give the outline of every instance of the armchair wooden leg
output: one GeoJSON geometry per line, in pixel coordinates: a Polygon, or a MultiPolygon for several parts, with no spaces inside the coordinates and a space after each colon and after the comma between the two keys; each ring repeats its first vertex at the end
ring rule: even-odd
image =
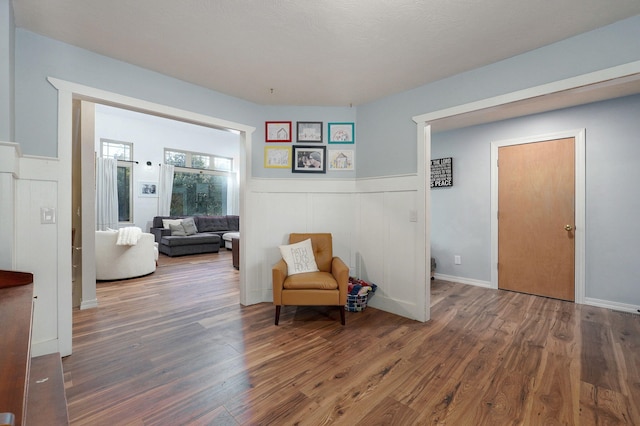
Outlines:
{"type": "Polygon", "coordinates": [[[281,306],[280,305],[276,305],[275,318],[275,325],[277,326],[279,322],[279,318],[281,309],[281,306]]]}
{"type": "Polygon", "coordinates": [[[341,323],[343,325],[345,325],[345,307],[343,306],[340,307],[341,323]]]}

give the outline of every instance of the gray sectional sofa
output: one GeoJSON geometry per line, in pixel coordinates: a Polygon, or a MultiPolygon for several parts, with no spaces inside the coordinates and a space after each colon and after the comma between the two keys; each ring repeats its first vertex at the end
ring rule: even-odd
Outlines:
{"type": "Polygon", "coordinates": [[[150,231],[155,236],[155,240],[158,244],[159,252],[171,257],[191,254],[208,253],[217,253],[222,245],[222,234],[239,231],[239,216],[232,215],[212,216],[196,215],[194,216],[155,216],[150,231]],[[186,219],[183,227],[178,225],[176,221],[186,219]],[[191,226],[192,222],[195,228],[191,226]]]}

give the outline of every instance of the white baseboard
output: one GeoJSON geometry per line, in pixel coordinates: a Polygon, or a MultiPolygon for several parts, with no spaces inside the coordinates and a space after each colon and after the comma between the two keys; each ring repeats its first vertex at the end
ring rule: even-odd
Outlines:
{"type": "MultiPolygon", "coordinates": [[[[605,300],[587,297],[584,301],[585,305],[610,309],[618,311],[640,314],[640,306],[605,300]]],[[[491,282],[472,279],[441,274],[436,273],[434,276],[436,279],[453,282],[477,286],[487,288],[491,288],[491,282]]]]}
{"type": "Polygon", "coordinates": [[[49,341],[36,342],[32,342],[31,347],[31,357],[35,357],[49,354],[53,353],[60,352],[59,347],[59,343],[58,339],[47,340],[49,341]]]}
{"type": "Polygon", "coordinates": [[[584,304],[597,307],[605,308],[609,309],[637,314],[640,314],[640,306],[636,305],[627,304],[616,302],[586,297],[584,303],[584,304]]]}
{"type": "Polygon", "coordinates": [[[416,310],[416,306],[405,302],[396,300],[386,297],[381,294],[376,294],[374,293],[369,295],[367,305],[390,313],[417,321],[424,322],[417,318],[415,314],[416,310]]]}
{"type": "Polygon", "coordinates": [[[98,302],[97,299],[91,299],[93,300],[81,301],[80,308],[80,310],[88,309],[92,308],[96,308],[98,306],[98,302]]]}
{"type": "Polygon", "coordinates": [[[471,285],[487,288],[492,288],[490,281],[485,281],[467,278],[435,273],[433,278],[440,280],[453,282],[471,285]]]}

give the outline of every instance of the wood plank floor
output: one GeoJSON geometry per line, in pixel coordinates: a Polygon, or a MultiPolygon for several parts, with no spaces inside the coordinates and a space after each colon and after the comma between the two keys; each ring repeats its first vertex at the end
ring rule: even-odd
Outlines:
{"type": "Polygon", "coordinates": [[[220,253],[173,258],[162,256],[156,273],[143,278],[98,284],[99,308],[73,312],[73,354],[63,360],[71,425],[492,425],[640,425],[640,316],[533,296],[439,281],[432,282],[432,321],[422,324],[371,308],[359,313],[347,313],[347,326],[341,326],[337,309],[284,307],[279,326],[273,326],[274,308],[268,303],[245,307],[239,305],[238,272],[231,267],[231,253],[223,249],[220,253]]]}

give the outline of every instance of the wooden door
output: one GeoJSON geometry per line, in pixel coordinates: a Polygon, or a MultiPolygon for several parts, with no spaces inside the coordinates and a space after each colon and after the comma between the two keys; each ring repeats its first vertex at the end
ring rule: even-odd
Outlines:
{"type": "Polygon", "coordinates": [[[575,297],[575,247],[574,243],[575,199],[575,142],[573,138],[555,140],[500,147],[498,153],[498,288],[572,301],[575,297]]]}

